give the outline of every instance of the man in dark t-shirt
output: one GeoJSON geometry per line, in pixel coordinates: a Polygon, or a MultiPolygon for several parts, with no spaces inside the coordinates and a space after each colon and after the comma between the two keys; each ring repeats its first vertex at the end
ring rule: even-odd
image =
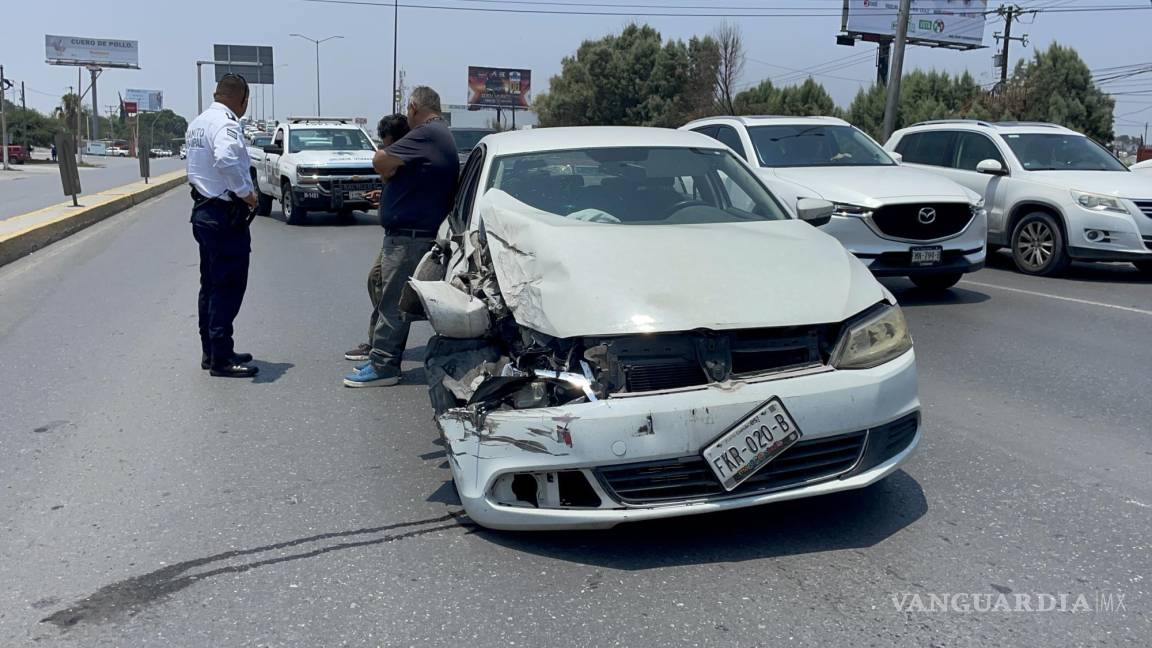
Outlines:
{"type": "Polygon", "coordinates": [[[408,120],[411,132],[374,156],[374,167],[385,182],[380,201],[380,218],[386,234],[379,257],[382,286],[375,324],[372,331],[369,361],[344,378],[344,385],[351,387],[391,386],[399,383],[401,361],[409,331],[409,324],[399,311],[399,300],[404,285],[413,274],[421,258],[431,249],[438,229],[450,210],[454,200],[459,170],[458,156],[451,132],[441,116],[440,97],[432,88],[421,86],[413,90],[408,108],[408,120]]]}

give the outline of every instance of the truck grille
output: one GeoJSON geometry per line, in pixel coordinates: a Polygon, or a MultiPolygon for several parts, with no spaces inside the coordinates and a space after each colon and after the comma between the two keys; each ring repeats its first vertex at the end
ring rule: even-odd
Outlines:
{"type": "Polygon", "coordinates": [[[885,206],[874,211],[871,218],[877,229],[886,236],[908,240],[925,241],[939,239],[955,235],[963,231],[973,219],[972,207],[965,203],[937,203],[935,204],[905,204],[885,206]],[[934,217],[928,222],[922,222],[930,219],[921,217],[921,210],[934,210],[934,217]]]}
{"type": "Polygon", "coordinates": [[[371,166],[366,167],[346,168],[300,168],[298,172],[300,176],[317,176],[321,177],[336,176],[360,176],[366,179],[376,179],[379,175],[371,166]]]}
{"type": "Polygon", "coordinates": [[[854,472],[867,470],[899,454],[911,444],[919,426],[919,414],[913,413],[891,423],[867,430],[798,442],[731,492],[726,492],[701,456],[695,456],[666,460],[608,466],[596,470],[596,475],[607,492],[624,504],[665,504],[680,501],[751,495],[797,487],[811,482],[833,478],[855,468],[854,472]]]}
{"type": "Polygon", "coordinates": [[[1141,212],[1146,216],[1152,218],[1152,200],[1135,200],[1133,201],[1141,212]]]}

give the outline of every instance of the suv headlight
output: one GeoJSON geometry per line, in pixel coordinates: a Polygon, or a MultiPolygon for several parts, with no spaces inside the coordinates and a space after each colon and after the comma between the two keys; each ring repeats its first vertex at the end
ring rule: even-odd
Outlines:
{"type": "Polygon", "coordinates": [[[831,356],[831,365],[838,369],[866,369],[875,367],[896,358],[912,348],[912,339],[901,309],[896,305],[883,304],[868,311],[862,316],[847,323],[831,356]]]}
{"type": "Polygon", "coordinates": [[[1105,211],[1127,214],[1130,212],[1120,199],[1114,196],[1082,192],[1074,190],[1071,193],[1075,201],[1082,207],[1088,210],[1095,211],[1105,211]]]}
{"type": "Polygon", "coordinates": [[[871,215],[872,211],[870,208],[856,205],[841,203],[833,203],[833,214],[837,216],[848,217],[866,218],[871,215]]]}

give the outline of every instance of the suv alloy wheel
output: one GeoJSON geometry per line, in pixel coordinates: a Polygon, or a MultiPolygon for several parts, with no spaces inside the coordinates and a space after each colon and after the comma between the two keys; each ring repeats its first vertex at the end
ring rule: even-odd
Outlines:
{"type": "Polygon", "coordinates": [[[1043,276],[1053,276],[1064,270],[1070,262],[1062,232],[1056,221],[1051,215],[1041,212],[1033,212],[1021,219],[1013,230],[1011,241],[1012,257],[1018,269],[1027,274],[1043,276]]]}
{"type": "Polygon", "coordinates": [[[298,225],[302,223],[306,217],[307,211],[297,203],[295,195],[289,182],[286,179],[282,184],[282,192],[281,201],[286,223],[290,225],[298,225]]]}

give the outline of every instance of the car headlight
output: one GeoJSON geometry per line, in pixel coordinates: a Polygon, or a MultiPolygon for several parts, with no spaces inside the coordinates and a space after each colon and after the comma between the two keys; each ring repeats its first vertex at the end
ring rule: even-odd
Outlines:
{"type": "Polygon", "coordinates": [[[833,203],[833,215],[837,216],[865,218],[871,215],[872,211],[870,208],[856,205],[841,203],[833,203]]]}
{"type": "Polygon", "coordinates": [[[1129,210],[1127,208],[1119,198],[1112,196],[1082,192],[1073,190],[1071,193],[1075,201],[1083,208],[1093,211],[1104,211],[1128,214],[1129,210]]]}
{"type": "Polygon", "coordinates": [[[862,317],[847,323],[831,356],[831,365],[839,369],[868,369],[892,360],[909,350],[912,346],[912,339],[901,309],[894,305],[883,304],[865,313],[862,317]]]}

